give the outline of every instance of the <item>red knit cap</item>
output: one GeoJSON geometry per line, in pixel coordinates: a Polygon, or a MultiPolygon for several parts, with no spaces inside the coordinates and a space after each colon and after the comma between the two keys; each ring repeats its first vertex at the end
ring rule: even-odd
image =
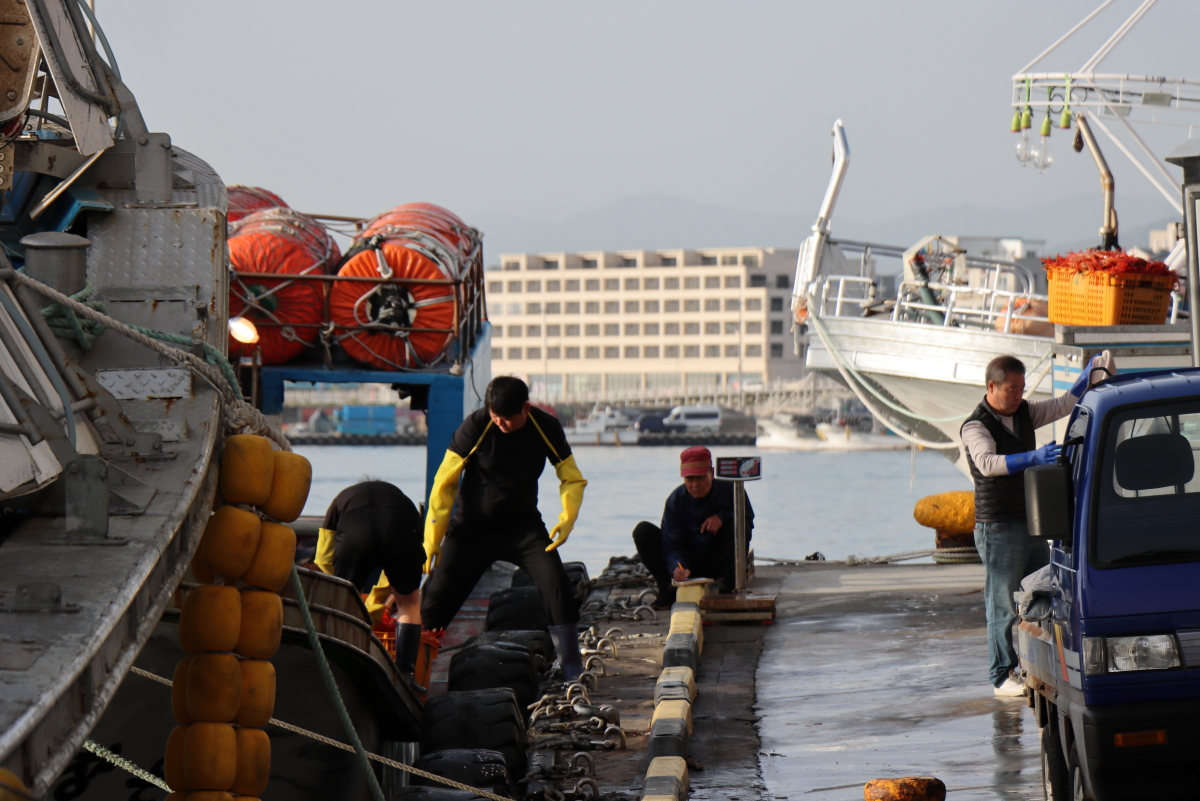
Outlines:
{"type": "Polygon", "coordinates": [[[712,459],[710,450],[703,446],[695,446],[685,449],[680,456],[681,464],[680,475],[684,477],[706,475],[712,470],[712,459]]]}

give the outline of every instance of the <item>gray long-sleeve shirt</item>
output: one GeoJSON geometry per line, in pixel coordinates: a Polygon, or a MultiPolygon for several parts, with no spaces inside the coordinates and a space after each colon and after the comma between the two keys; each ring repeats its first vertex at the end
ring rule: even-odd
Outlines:
{"type": "MultiPolygon", "coordinates": [[[[962,442],[975,465],[984,476],[991,477],[1009,475],[1005,456],[996,454],[996,443],[984,425],[978,421],[969,421],[963,427],[961,433],[962,442]]],[[[1029,402],[1029,409],[1034,429],[1038,428],[1069,415],[1079,399],[1069,392],[1057,398],[1029,402]]],[[[996,415],[1009,431],[1015,433],[1012,416],[996,415]]]]}

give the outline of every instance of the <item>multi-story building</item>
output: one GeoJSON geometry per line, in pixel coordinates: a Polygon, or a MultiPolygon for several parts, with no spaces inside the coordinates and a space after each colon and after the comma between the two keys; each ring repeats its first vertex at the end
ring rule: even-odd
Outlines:
{"type": "Polygon", "coordinates": [[[798,251],[767,248],[726,248],[722,249],[515,254],[504,254],[487,275],[487,306],[492,327],[493,372],[525,375],[536,395],[547,398],[661,391],[684,387],[731,387],[794,379],[803,376],[803,358],[795,355],[790,330],[790,295],[798,251]]]}

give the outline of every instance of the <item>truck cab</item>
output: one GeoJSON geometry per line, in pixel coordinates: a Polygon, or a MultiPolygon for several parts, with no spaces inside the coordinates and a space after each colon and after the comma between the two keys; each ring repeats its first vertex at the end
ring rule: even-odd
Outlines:
{"type": "Polygon", "coordinates": [[[1047,799],[1178,799],[1200,797],[1200,565],[1200,369],[1144,372],[1112,378],[1088,390],[1072,413],[1059,464],[1030,469],[1025,476],[1030,535],[1051,539],[1049,611],[1036,618],[1022,617],[1014,633],[1028,699],[1041,729],[1043,774],[1047,799]]]}

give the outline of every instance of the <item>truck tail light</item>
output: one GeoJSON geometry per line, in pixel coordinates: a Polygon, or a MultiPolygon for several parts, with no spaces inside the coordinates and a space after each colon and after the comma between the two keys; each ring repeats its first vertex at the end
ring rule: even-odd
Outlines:
{"type": "Polygon", "coordinates": [[[1131,748],[1164,745],[1168,743],[1167,730],[1152,730],[1116,733],[1112,736],[1115,748],[1131,748]]]}

